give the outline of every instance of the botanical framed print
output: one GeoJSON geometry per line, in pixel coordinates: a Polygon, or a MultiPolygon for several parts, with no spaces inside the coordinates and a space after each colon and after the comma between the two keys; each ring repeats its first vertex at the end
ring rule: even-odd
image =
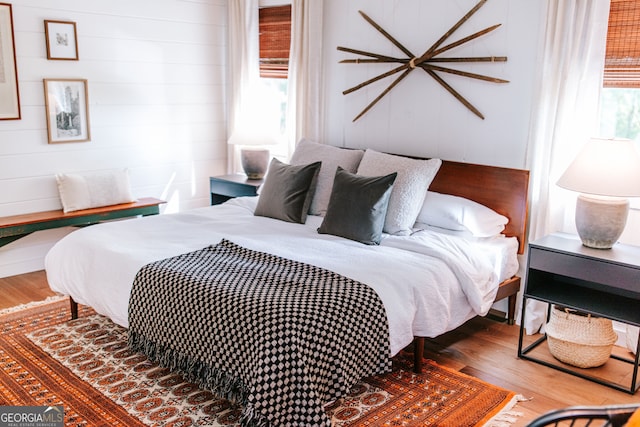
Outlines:
{"type": "Polygon", "coordinates": [[[62,21],[44,20],[47,51],[47,58],[55,60],[78,60],[78,52],[76,28],[75,22],[62,21]]]}
{"type": "Polygon", "coordinates": [[[12,9],[11,4],[4,3],[0,3],[0,120],[16,120],[21,119],[17,69],[15,55],[15,46],[13,30],[12,9]]]}
{"type": "Polygon", "coordinates": [[[45,106],[47,118],[48,138],[48,143],[69,142],[81,142],[90,140],[88,101],[88,85],[87,80],[79,79],[44,79],[45,106]]]}

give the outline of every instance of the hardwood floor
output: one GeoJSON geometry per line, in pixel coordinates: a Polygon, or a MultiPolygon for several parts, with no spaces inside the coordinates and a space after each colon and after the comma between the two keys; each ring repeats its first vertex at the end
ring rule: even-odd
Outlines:
{"type": "MultiPolygon", "coordinates": [[[[426,340],[425,355],[441,364],[518,393],[528,400],[518,403],[515,409],[523,414],[512,427],[526,426],[529,421],[548,411],[575,405],[598,405],[632,403],[640,403],[640,392],[633,395],[619,391],[528,361],[517,359],[517,348],[519,328],[488,318],[477,317],[471,320],[459,328],[434,340],[426,340]]],[[[48,287],[45,273],[41,271],[12,277],[0,278],[0,309],[42,299],[54,294],[48,287]]],[[[599,372],[618,381],[629,378],[631,374],[631,365],[611,360],[601,368],[595,368],[589,371],[599,372]]],[[[546,347],[542,345],[541,352],[546,352],[546,347]]],[[[527,337],[527,341],[533,341],[532,337],[527,337]]],[[[625,353],[620,348],[616,352],[625,353]]]]}
{"type": "Polygon", "coordinates": [[[0,309],[11,307],[33,301],[40,301],[56,294],[49,288],[44,270],[15,276],[0,278],[0,309]]]}

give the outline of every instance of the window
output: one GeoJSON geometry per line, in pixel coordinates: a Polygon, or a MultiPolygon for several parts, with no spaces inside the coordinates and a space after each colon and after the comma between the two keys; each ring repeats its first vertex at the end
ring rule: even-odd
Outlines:
{"type": "Polygon", "coordinates": [[[288,72],[289,55],[291,34],[291,5],[261,7],[259,11],[259,35],[260,57],[260,76],[267,78],[277,78],[286,79],[288,72]]]}
{"type": "Polygon", "coordinates": [[[634,140],[640,135],[640,2],[636,0],[611,0],[607,39],[602,97],[601,98],[601,116],[600,133],[604,136],[612,136],[628,138],[634,140]]]}
{"type": "Polygon", "coordinates": [[[604,88],[623,88],[627,87],[640,88],[640,2],[636,0],[611,0],[606,49],[604,77],[604,88]]]}
{"type": "Polygon", "coordinates": [[[259,14],[260,80],[265,96],[269,98],[268,102],[277,112],[272,120],[278,120],[279,137],[280,143],[270,149],[272,154],[284,161],[288,160],[288,149],[286,141],[286,117],[288,93],[288,87],[287,83],[291,34],[291,4],[260,7],[259,14]]]}
{"type": "Polygon", "coordinates": [[[626,138],[634,140],[638,139],[640,132],[640,89],[630,88],[604,88],[601,95],[600,118],[600,132],[602,136],[626,138]]]}

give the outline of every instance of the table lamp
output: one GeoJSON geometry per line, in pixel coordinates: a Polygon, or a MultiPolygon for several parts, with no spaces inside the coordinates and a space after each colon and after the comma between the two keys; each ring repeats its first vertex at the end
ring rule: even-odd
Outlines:
{"type": "Polygon", "coordinates": [[[241,146],[240,150],[241,162],[242,167],[249,180],[263,179],[268,167],[270,158],[270,151],[263,146],[278,144],[274,134],[267,132],[262,133],[257,129],[241,129],[233,132],[228,141],[228,144],[241,146]]]}
{"type": "Polygon", "coordinates": [[[583,244],[588,247],[602,249],[610,249],[622,234],[628,217],[629,205],[628,197],[640,197],[640,155],[631,140],[615,138],[609,139],[592,137],[557,182],[560,187],[581,193],[577,200],[575,218],[577,230],[583,244]]]}

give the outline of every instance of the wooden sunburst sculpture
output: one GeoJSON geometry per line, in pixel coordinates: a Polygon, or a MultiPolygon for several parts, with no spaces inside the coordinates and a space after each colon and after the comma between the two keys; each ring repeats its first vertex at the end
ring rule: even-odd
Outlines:
{"type": "Polygon", "coordinates": [[[472,112],[484,120],[482,113],[469,102],[440,76],[436,72],[448,73],[470,78],[497,83],[509,83],[506,80],[435,65],[437,63],[493,62],[506,62],[508,57],[502,56],[476,57],[437,57],[441,54],[486,34],[498,28],[501,24],[494,25],[472,34],[452,43],[441,47],[444,42],[476,12],[485,4],[487,0],[481,0],[447,32],[439,39],[421,56],[416,56],[363,12],[359,11],[363,18],[405,54],[407,58],[396,58],[354,49],[338,46],[337,50],[361,55],[367,58],[347,59],[340,61],[340,63],[400,63],[398,67],[365,81],[358,85],[342,92],[347,95],[383,78],[402,72],[392,83],[359,113],[353,120],[353,123],[367,112],[413,70],[419,68],[426,72],[472,112]]]}

